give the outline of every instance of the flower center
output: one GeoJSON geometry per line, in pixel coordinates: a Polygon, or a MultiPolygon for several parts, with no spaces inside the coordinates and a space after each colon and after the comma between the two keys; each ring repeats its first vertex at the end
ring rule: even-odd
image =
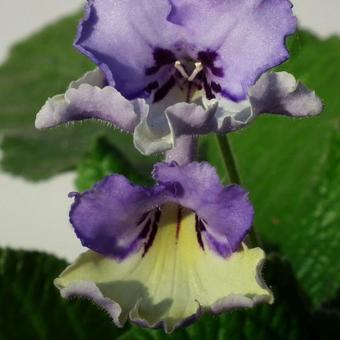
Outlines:
{"type": "Polygon", "coordinates": [[[223,69],[217,66],[219,58],[217,53],[209,50],[200,52],[194,57],[176,57],[175,53],[169,50],[160,48],[156,48],[153,53],[154,65],[145,69],[145,75],[150,78],[150,83],[146,86],[145,90],[149,95],[153,94],[153,102],[155,103],[163,99],[170,91],[173,87],[177,86],[182,90],[187,92],[188,88],[193,92],[203,89],[207,98],[210,99],[215,98],[216,93],[220,93],[222,89],[218,83],[211,79],[223,78],[224,74],[223,69]]]}
{"type": "Polygon", "coordinates": [[[200,72],[204,70],[204,67],[202,63],[200,62],[195,62],[194,65],[195,66],[193,70],[191,71],[191,75],[189,76],[186,70],[188,68],[180,61],[176,61],[174,65],[176,69],[184,79],[185,79],[189,82],[193,82],[200,72]]]}

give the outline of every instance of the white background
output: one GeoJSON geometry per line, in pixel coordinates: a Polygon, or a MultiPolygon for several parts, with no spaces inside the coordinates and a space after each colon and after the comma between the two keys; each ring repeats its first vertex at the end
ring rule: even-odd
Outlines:
{"type": "MultiPolygon", "coordinates": [[[[68,222],[68,210],[71,202],[67,197],[67,193],[73,190],[74,174],[68,174],[59,176],[47,182],[36,184],[30,184],[18,178],[13,178],[5,174],[0,174],[0,247],[9,246],[16,248],[35,249],[49,252],[71,260],[83,249],[74,235],[68,222]]],[[[12,44],[28,36],[45,25],[65,15],[74,11],[85,2],[81,0],[0,0],[0,63],[4,61],[12,44]]],[[[293,0],[295,12],[299,19],[301,26],[307,28],[324,37],[335,33],[340,34],[340,0],[293,0]]]]}

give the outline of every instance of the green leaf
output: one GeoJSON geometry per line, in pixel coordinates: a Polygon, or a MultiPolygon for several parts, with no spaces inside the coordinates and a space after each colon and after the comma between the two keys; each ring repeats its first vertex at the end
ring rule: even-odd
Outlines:
{"type": "Polygon", "coordinates": [[[319,334],[323,334],[323,339],[327,340],[331,340],[339,338],[338,326],[340,321],[340,290],[337,291],[336,297],[331,300],[325,302],[320,309],[315,312],[314,317],[317,321],[317,326],[319,330],[319,334]]]}
{"type": "Polygon", "coordinates": [[[54,279],[66,266],[66,262],[49,255],[36,252],[16,251],[6,249],[0,251],[0,299],[1,303],[0,322],[0,340],[6,340],[21,339],[48,340],[73,339],[77,340],[108,339],[115,339],[125,332],[128,327],[122,330],[113,326],[109,317],[97,307],[86,301],[75,300],[67,301],[62,299],[53,284],[54,279]]]}
{"type": "Polygon", "coordinates": [[[43,180],[62,172],[75,169],[98,137],[105,135],[117,149],[124,153],[133,166],[140,169],[144,176],[149,176],[151,165],[155,158],[147,158],[142,156],[134,149],[131,137],[97,122],[85,122],[45,131],[39,131],[35,129],[34,124],[35,116],[48,97],[64,92],[70,81],[76,79],[88,70],[93,69],[94,65],[72,47],[79,15],[75,15],[60,21],[48,27],[41,32],[14,47],[7,62],[0,67],[0,134],[2,138],[3,159],[1,163],[3,170],[30,180],[43,180]]]}
{"type": "Polygon", "coordinates": [[[153,183],[151,177],[142,176],[141,170],[133,166],[122,152],[108,142],[107,138],[99,138],[95,143],[84,159],[80,163],[77,170],[76,186],[79,191],[84,191],[89,189],[96,183],[105,177],[114,174],[122,174],[129,178],[131,182],[143,185],[149,185],[153,183]]]}
{"type": "MultiPolygon", "coordinates": [[[[335,37],[325,40],[320,40],[308,33],[301,32],[289,42],[293,53],[292,59],[280,68],[292,73],[316,91],[324,101],[325,110],[319,117],[299,120],[276,116],[261,117],[247,129],[230,136],[238,162],[243,184],[250,192],[251,198],[255,205],[256,217],[256,225],[265,239],[277,245],[290,260],[300,282],[317,306],[331,298],[340,287],[340,264],[338,257],[340,242],[339,228],[340,224],[340,134],[336,127],[340,117],[340,98],[338,94],[340,86],[340,39],[335,37]]],[[[215,137],[207,137],[203,142],[205,152],[203,156],[217,166],[221,175],[225,176],[225,170],[220,163],[215,137]]]]}

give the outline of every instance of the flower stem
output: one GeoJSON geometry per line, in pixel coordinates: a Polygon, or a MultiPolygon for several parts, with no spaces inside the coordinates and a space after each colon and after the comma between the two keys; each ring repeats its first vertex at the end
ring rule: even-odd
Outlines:
{"type": "Polygon", "coordinates": [[[227,136],[228,135],[217,135],[217,139],[218,141],[219,147],[224,164],[229,176],[231,183],[233,183],[241,185],[241,181],[240,176],[238,172],[236,163],[232,150],[229,140],[227,136]]]}
{"type": "MultiPolygon", "coordinates": [[[[238,171],[236,161],[232,149],[230,142],[227,135],[216,135],[220,151],[224,164],[229,176],[230,182],[236,184],[241,185],[241,179],[238,171]]],[[[251,246],[257,246],[261,247],[262,243],[254,224],[253,225],[250,232],[248,235],[248,241],[247,243],[251,246]]]]}

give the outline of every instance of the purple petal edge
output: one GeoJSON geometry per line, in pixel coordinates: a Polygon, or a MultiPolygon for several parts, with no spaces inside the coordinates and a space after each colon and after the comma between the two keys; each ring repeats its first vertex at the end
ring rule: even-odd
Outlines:
{"type": "Polygon", "coordinates": [[[101,62],[95,55],[81,45],[82,41],[86,39],[91,33],[89,31],[93,25],[86,26],[89,22],[93,21],[94,24],[97,19],[93,16],[95,16],[94,4],[95,0],[86,0],[86,3],[84,7],[84,16],[81,20],[77,28],[77,33],[75,39],[73,43],[73,47],[96,64],[101,70],[105,76],[108,83],[112,86],[115,84],[112,74],[105,62],[101,62]]]}
{"type": "MultiPolygon", "coordinates": [[[[252,297],[247,297],[235,294],[219,300],[210,307],[202,307],[197,300],[198,307],[195,313],[177,323],[170,330],[165,320],[164,320],[151,324],[138,316],[138,312],[140,301],[137,301],[134,307],[129,314],[129,318],[131,322],[143,328],[160,329],[164,329],[165,333],[169,334],[173,332],[174,330],[187,327],[199,319],[205,314],[219,315],[225,312],[234,310],[251,308],[262,303],[272,303],[272,299],[271,295],[267,296],[263,295],[252,297]]],[[[109,298],[105,298],[97,286],[93,282],[87,281],[81,281],[66,288],[59,289],[61,296],[66,299],[79,298],[84,298],[92,301],[108,313],[115,325],[120,328],[124,327],[127,320],[119,320],[122,313],[122,310],[119,304],[109,298]]],[[[256,278],[259,284],[269,292],[270,291],[260,275],[265,259],[258,264],[256,272],[256,278]]]]}
{"type": "MultiPolygon", "coordinates": [[[[81,46],[81,39],[84,38],[83,35],[84,31],[86,30],[85,25],[88,22],[92,20],[94,21],[96,20],[90,16],[95,12],[93,12],[94,0],[86,0],[86,3],[84,7],[84,16],[81,20],[77,28],[77,33],[75,39],[73,43],[73,47],[75,48],[81,53],[87,57],[91,60],[93,60],[102,70],[106,77],[107,78],[111,74],[109,73],[104,71],[101,64],[100,64],[98,59],[90,52],[81,46]]],[[[110,79],[106,79],[110,82],[114,79],[110,79]]]]}
{"type": "Polygon", "coordinates": [[[122,323],[120,322],[119,318],[122,312],[120,305],[108,298],[105,298],[101,292],[98,288],[93,282],[89,281],[80,281],[79,283],[73,284],[67,288],[60,289],[60,293],[62,297],[66,299],[79,298],[87,299],[95,303],[104,310],[108,313],[114,323],[118,328],[122,328],[125,324],[126,320],[122,323]]]}
{"type": "Polygon", "coordinates": [[[137,252],[143,245],[143,240],[148,235],[144,235],[143,231],[146,224],[138,223],[142,216],[156,208],[163,201],[166,188],[162,186],[156,186],[153,188],[149,189],[130,183],[128,179],[120,175],[113,175],[106,177],[89,190],[82,193],[71,193],[71,196],[74,200],[69,214],[71,223],[75,233],[83,245],[92,250],[105,256],[112,257],[118,261],[122,261],[131,254],[137,252]]]}
{"type": "Polygon", "coordinates": [[[178,189],[175,193],[174,201],[187,208],[192,209],[205,224],[205,230],[203,234],[205,239],[212,250],[225,258],[229,256],[240,247],[242,241],[251,228],[254,215],[254,210],[249,199],[247,191],[237,185],[223,186],[217,174],[216,169],[206,162],[193,162],[183,166],[178,166],[176,162],[168,164],[166,163],[159,163],[155,165],[153,173],[153,178],[163,186],[171,184],[178,189]]]}

